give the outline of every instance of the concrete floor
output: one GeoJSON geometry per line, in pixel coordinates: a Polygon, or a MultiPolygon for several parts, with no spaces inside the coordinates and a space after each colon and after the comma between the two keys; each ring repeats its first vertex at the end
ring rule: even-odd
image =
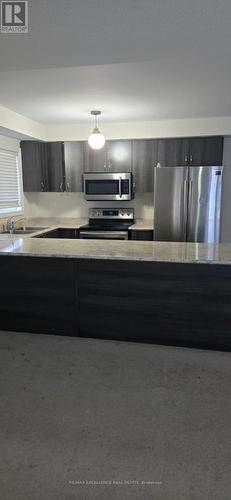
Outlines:
{"type": "Polygon", "coordinates": [[[113,499],[150,500],[229,500],[231,492],[231,353],[212,352],[188,349],[106,341],[13,333],[0,333],[0,498],[6,500],[104,500],[113,499]],[[110,482],[107,484],[86,484],[87,481],[110,482]],[[139,481],[137,484],[125,482],[139,481]]]}

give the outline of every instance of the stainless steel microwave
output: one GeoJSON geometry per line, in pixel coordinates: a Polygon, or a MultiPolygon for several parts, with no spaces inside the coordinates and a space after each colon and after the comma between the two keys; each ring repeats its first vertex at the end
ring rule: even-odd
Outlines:
{"type": "Polygon", "coordinates": [[[85,199],[89,201],[104,200],[115,200],[113,201],[131,200],[133,197],[133,177],[131,173],[120,173],[105,172],[101,173],[84,173],[83,176],[84,189],[85,199]]]}

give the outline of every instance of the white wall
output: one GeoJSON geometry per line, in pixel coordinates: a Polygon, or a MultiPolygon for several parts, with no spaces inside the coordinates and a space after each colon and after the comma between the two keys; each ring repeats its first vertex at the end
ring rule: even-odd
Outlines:
{"type": "Polygon", "coordinates": [[[15,151],[18,151],[20,147],[20,141],[17,139],[9,137],[2,135],[0,135],[0,148],[3,148],[15,151]]]}
{"type": "MultiPolygon", "coordinates": [[[[100,129],[108,140],[119,139],[159,138],[201,136],[222,135],[224,136],[231,135],[231,117],[217,117],[213,118],[185,119],[169,120],[147,121],[113,122],[105,122],[100,119],[100,129]]],[[[89,119],[89,123],[79,124],[65,124],[57,125],[51,124],[46,126],[46,140],[51,141],[86,140],[92,128],[92,123],[89,119]]]]}
{"type": "Polygon", "coordinates": [[[221,242],[226,243],[231,243],[231,137],[225,137],[224,142],[223,165],[225,166],[223,182],[222,208],[221,229],[221,242]]]}
{"type": "Polygon", "coordinates": [[[20,138],[24,138],[28,137],[28,139],[35,138],[41,140],[46,140],[45,130],[45,126],[42,124],[30,119],[11,110],[0,105],[0,130],[7,136],[11,136],[12,132],[20,138]]]}
{"type": "MultiPolygon", "coordinates": [[[[24,207],[25,215],[30,218],[37,217],[70,217],[79,218],[84,217],[88,218],[88,209],[94,207],[109,207],[109,202],[87,202],[84,198],[83,193],[25,193],[25,203],[24,207]]],[[[134,200],[127,202],[121,202],[119,207],[125,207],[134,208],[136,218],[142,218],[153,219],[153,193],[145,193],[141,194],[136,194],[134,200]]],[[[118,207],[118,202],[110,202],[110,208],[111,207],[118,207]]]]}
{"type": "MultiPolygon", "coordinates": [[[[100,119],[100,128],[108,140],[110,139],[155,138],[218,135],[231,136],[231,117],[211,117],[209,118],[188,119],[145,121],[113,122],[105,122],[100,119]]],[[[60,125],[40,123],[12,111],[4,107],[0,106],[0,133],[11,136],[13,135],[19,138],[26,139],[35,139],[47,141],[78,140],[86,140],[93,126],[92,122],[89,117],[89,123],[82,123],[70,124],[64,123],[60,125]]]]}

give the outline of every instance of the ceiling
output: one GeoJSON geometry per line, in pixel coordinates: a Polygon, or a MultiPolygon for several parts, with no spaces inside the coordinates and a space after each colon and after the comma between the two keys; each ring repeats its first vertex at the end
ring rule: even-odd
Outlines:
{"type": "Polygon", "coordinates": [[[90,120],[90,109],[98,108],[103,111],[102,121],[152,120],[222,116],[231,116],[231,101],[230,97],[231,79],[231,0],[123,0],[67,0],[29,0],[29,34],[0,34],[0,104],[37,121],[48,123],[79,123],[90,120]]]}

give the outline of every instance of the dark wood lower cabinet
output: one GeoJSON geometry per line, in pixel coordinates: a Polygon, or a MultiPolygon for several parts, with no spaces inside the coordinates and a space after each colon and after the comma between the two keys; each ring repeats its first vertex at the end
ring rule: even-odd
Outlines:
{"type": "Polygon", "coordinates": [[[79,271],[79,331],[81,336],[134,341],[217,349],[231,349],[231,267],[217,265],[162,263],[95,261],[90,262],[86,261],[81,263],[79,271]]]}
{"type": "Polygon", "coordinates": [[[188,264],[77,259],[0,256],[1,285],[0,290],[0,330],[36,332],[130,341],[227,350],[231,350],[231,266],[206,264],[188,264]]]}
{"type": "Polygon", "coordinates": [[[129,238],[130,240],[145,241],[152,241],[153,239],[153,230],[143,229],[145,230],[129,230],[129,238]]]}
{"type": "Polygon", "coordinates": [[[6,330],[69,335],[77,334],[75,316],[75,283],[74,264],[72,260],[46,258],[26,257],[3,257],[0,257],[0,274],[1,278],[0,297],[0,330],[6,330]]]}

